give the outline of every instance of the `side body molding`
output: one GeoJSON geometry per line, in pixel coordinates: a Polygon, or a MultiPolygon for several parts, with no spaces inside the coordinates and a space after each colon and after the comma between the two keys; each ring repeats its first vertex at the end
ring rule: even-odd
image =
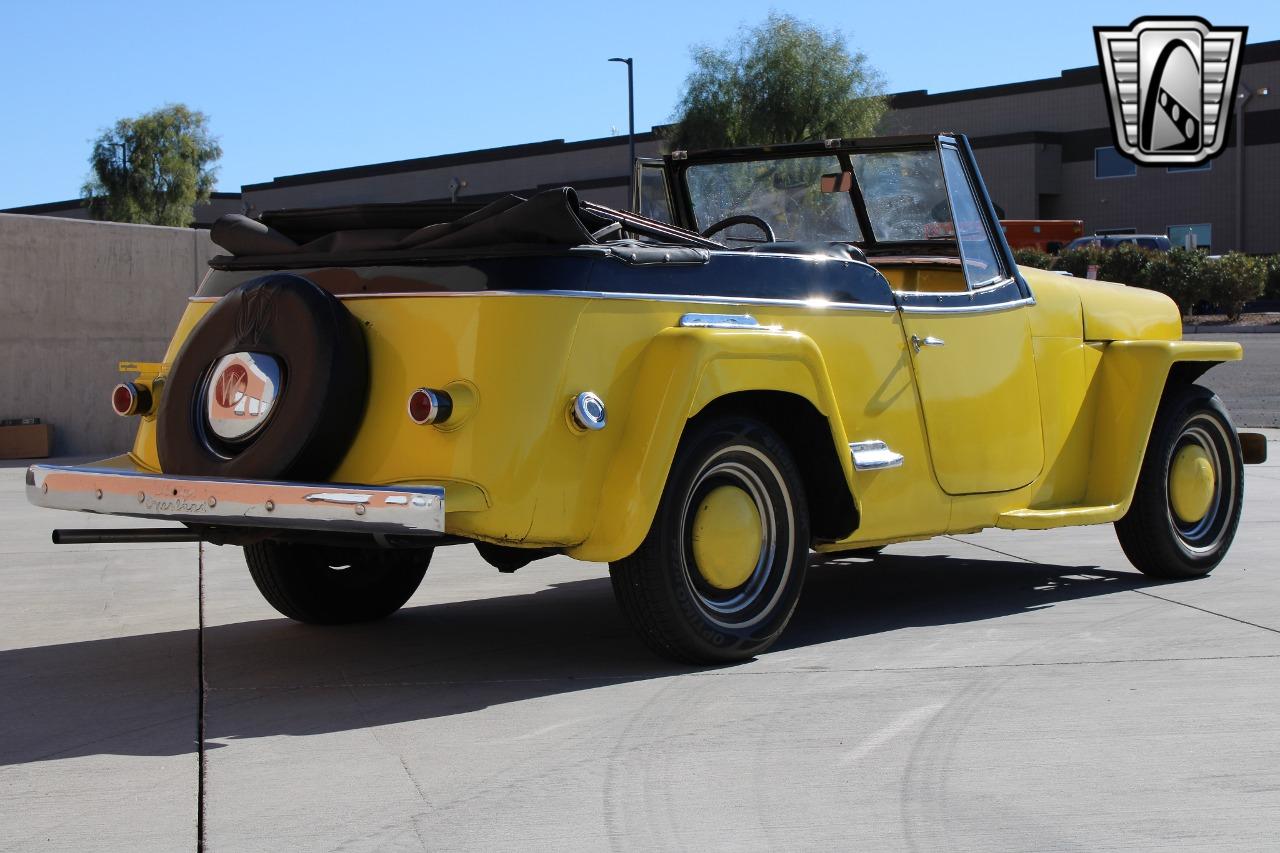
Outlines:
{"type": "Polygon", "coordinates": [[[807,399],[828,422],[846,486],[853,495],[853,468],[848,442],[824,360],[815,341],[800,332],[765,329],[741,329],[674,327],[659,332],[646,347],[632,397],[647,403],[636,408],[626,424],[621,443],[609,462],[595,524],[586,540],[566,552],[579,560],[602,561],[617,560],[633,552],[648,533],[686,422],[723,395],[747,391],[786,392],[807,399]]]}

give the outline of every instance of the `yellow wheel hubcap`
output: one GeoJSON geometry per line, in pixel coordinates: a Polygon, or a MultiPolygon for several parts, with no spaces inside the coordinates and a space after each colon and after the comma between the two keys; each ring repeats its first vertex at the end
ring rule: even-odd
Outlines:
{"type": "Polygon", "coordinates": [[[737,588],[750,578],[759,560],[764,540],[760,513],[750,495],[737,486],[725,485],[713,489],[704,496],[697,508],[692,529],[692,550],[698,572],[711,586],[725,590],[737,588]]]}
{"type": "Polygon", "coordinates": [[[1171,463],[1169,478],[1169,493],[1171,506],[1178,519],[1185,523],[1192,523],[1203,519],[1212,503],[1216,481],[1214,468],[1209,456],[1201,446],[1192,444],[1184,447],[1178,451],[1171,463]]]}

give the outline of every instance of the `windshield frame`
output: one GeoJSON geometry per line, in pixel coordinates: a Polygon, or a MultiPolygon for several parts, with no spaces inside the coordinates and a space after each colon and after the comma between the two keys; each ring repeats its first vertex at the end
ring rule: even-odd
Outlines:
{"type": "Polygon", "coordinates": [[[836,156],[852,179],[849,193],[863,241],[849,241],[862,249],[869,258],[897,256],[962,258],[959,240],[927,240],[887,241],[878,239],[852,164],[852,155],[885,152],[930,151],[941,160],[943,146],[955,149],[967,174],[985,228],[1003,269],[1003,280],[1014,279],[1025,296],[1030,296],[1030,290],[1018,271],[997,215],[979,171],[968,139],[961,133],[870,138],[842,139],[692,152],[675,151],[663,157],[672,209],[677,225],[696,232],[698,228],[687,178],[688,168],[698,165],[818,156],[836,156]]]}

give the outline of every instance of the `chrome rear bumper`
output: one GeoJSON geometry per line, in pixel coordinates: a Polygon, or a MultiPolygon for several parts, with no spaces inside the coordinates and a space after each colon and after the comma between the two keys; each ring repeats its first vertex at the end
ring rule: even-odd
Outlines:
{"type": "Polygon", "coordinates": [[[437,486],[375,487],[158,475],[136,470],[125,456],[86,466],[31,465],[26,474],[26,489],[29,502],[42,507],[220,526],[401,534],[443,534],[445,527],[445,491],[437,486]]]}

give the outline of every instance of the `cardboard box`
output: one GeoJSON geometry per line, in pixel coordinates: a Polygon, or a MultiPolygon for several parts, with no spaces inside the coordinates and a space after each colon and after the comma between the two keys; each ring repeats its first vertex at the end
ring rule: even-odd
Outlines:
{"type": "Polygon", "coordinates": [[[49,424],[33,424],[4,426],[0,427],[0,458],[9,459],[46,458],[50,455],[53,443],[53,427],[49,424]]]}

